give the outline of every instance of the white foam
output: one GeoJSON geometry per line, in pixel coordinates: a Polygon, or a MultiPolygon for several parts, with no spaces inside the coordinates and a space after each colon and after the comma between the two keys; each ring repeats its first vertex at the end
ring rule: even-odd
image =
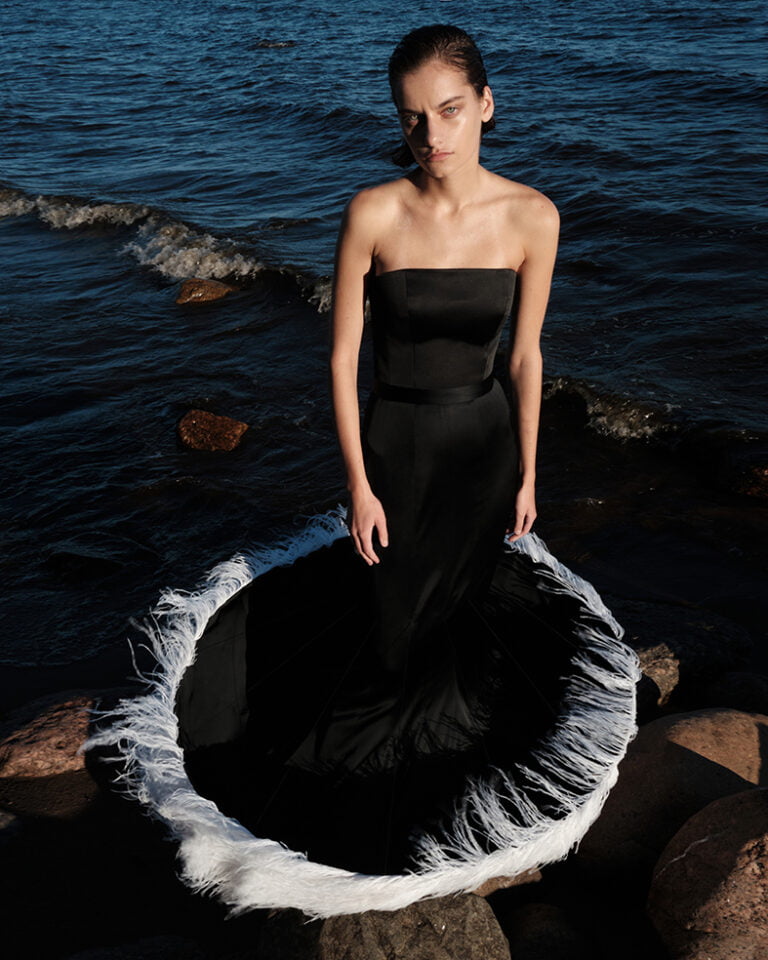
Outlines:
{"type": "Polygon", "coordinates": [[[160,223],[153,218],[140,227],[137,238],[123,248],[141,263],[172,279],[185,279],[193,276],[205,279],[222,279],[226,277],[245,277],[254,275],[263,269],[263,264],[255,258],[226,242],[177,222],[160,223]]]}
{"type": "Polygon", "coordinates": [[[668,430],[671,425],[661,410],[633,399],[598,395],[590,387],[565,377],[557,377],[547,387],[547,397],[560,392],[572,392],[582,397],[585,403],[590,425],[599,434],[619,439],[641,439],[651,437],[664,430],[668,430]]]}
{"type": "Polygon", "coordinates": [[[36,204],[34,200],[16,191],[5,189],[7,190],[0,190],[0,218],[22,216],[30,213],[35,210],[36,204]]]}
{"type": "Polygon", "coordinates": [[[113,225],[129,226],[146,218],[151,213],[148,207],[127,203],[108,203],[94,204],[75,202],[39,196],[34,203],[40,219],[57,229],[73,229],[78,227],[102,223],[113,225]]]}

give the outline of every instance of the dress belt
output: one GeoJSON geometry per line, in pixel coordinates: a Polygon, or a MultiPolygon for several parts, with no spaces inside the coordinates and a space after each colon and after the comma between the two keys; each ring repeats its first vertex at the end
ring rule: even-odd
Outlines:
{"type": "Polygon", "coordinates": [[[493,374],[482,381],[453,387],[426,389],[411,387],[399,386],[383,382],[376,377],[373,384],[373,392],[382,399],[406,402],[416,404],[450,404],[464,402],[479,398],[491,390],[494,383],[494,378],[493,374]]]}

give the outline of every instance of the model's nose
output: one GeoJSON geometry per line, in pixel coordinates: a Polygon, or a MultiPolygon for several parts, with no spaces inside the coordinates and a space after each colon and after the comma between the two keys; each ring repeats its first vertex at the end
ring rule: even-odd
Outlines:
{"type": "Polygon", "coordinates": [[[424,124],[424,140],[426,145],[434,149],[438,144],[438,125],[436,119],[434,118],[425,117],[424,124]]]}

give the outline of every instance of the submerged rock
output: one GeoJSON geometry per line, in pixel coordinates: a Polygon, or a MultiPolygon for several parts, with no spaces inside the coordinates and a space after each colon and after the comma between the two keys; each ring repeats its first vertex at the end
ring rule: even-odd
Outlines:
{"type": "Polygon", "coordinates": [[[663,848],[687,819],[714,800],[756,786],[768,786],[768,770],[761,757],[768,734],[768,716],[716,708],[673,715],[655,720],[642,727],[619,766],[619,777],[600,816],[585,836],[574,856],[581,866],[610,871],[650,871],[663,848]]]}
{"type": "Polygon", "coordinates": [[[647,906],[649,916],[672,955],[683,960],[751,960],[768,956],[768,789],[753,789],[716,800],[690,818],[667,845],[656,865],[647,906]]]}
{"type": "Polygon", "coordinates": [[[739,493],[759,499],[768,500],[768,466],[760,465],[753,465],[737,485],[736,489],[739,493]]]}
{"type": "Polygon", "coordinates": [[[212,279],[192,278],[184,282],[176,299],[177,304],[197,303],[214,301],[222,298],[228,294],[237,290],[234,286],[212,279]]]}
{"type": "Polygon", "coordinates": [[[653,716],[656,707],[665,707],[676,699],[676,694],[681,693],[699,707],[695,693],[714,678],[748,662],[753,652],[753,643],[746,630],[728,619],[710,611],[665,603],[612,598],[607,603],[626,631],[625,641],[637,651],[644,676],[638,690],[639,710],[653,716]]]}
{"type": "Polygon", "coordinates": [[[187,412],[178,424],[178,434],[184,444],[193,449],[211,451],[230,451],[237,447],[243,435],[248,428],[248,424],[223,416],[216,415],[206,411],[194,409],[187,412]]]}

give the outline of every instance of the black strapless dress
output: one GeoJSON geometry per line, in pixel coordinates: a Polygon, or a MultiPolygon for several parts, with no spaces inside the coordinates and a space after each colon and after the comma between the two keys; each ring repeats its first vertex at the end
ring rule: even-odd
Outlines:
{"type": "Polygon", "coordinates": [[[185,879],[195,888],[215,891],[236,910],[293,905],[313,916],[401,906],[420,898],[473,889],[491,876],[512,875],[564,857],[592,823],[616,777],[616,768],[633,734],[637,659],[593,588],[561,566],[533,534],[511,545],[503,541],[517,489],[517,450],[509,403],[492,371],[504,325],[514,313],[516,273],[506,269],[405,269],[369,277],[376,380],[363,420],[363,447],[369,479],[386,512],[390,544],[372,569],[355,556],[340,514],[316,518],[295,541],[253,552],[220,567],[199,594],[165,596],[150,631],[161,669],[152,695],[123,705],[119,719],[91,742],[118,743],[134,793],[180,838],[185,879]]]}

